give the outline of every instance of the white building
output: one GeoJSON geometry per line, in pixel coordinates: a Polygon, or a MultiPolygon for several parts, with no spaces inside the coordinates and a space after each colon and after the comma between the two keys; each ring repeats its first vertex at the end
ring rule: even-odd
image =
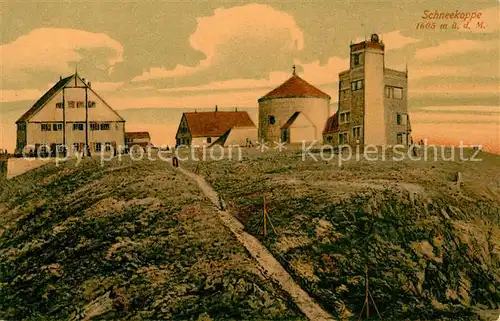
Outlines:
{"type": "Polygon", "coordinates": [[[90,153],[99,152],[113,151],[117,148],[125,145],[125,120],[103,100],[84,79],[76,73],[75,74],[60,80],[37,101],[30,109],[17,120],[17,136],[16,153],[28,152],[33,153],[53,153],[57,150],[62,151],[64,146],[68,146],[69,152],[83,152],[87,146],[90,153]]]}
{"type": "Polygon", "coordinates": [[[324,125],[329,115],[330,96],[310,84],[295,74],[295,66],[292,77],[278,87],[259,99],[259,141],[276,142],[281,141],[287,143],[299,143],[303,141],[321,141],[324,125]]]}
{"type": "Polygon", "coordinates": [[[339,84],[338,111],[328,119],[323,133],[325,142],[335,145],[341,145],[348,144],[352,146],[357,145],[411,145],[411,128],[408,113],[408,77],[407,72],[385,68],[384,53],[384,45],[379,39],[378,35],[373,34],[369,40],[350,45],[350,69],[339,73],[339,84]]]}

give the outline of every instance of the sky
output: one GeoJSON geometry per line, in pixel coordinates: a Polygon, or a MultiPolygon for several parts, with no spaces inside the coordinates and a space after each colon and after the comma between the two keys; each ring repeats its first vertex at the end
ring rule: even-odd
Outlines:
{"type": "Polygon", "coordinates": [[[404,1],[400,0],[340,1],[108,1],[8,1],[0,2],[1,25],[0,56],[0,147],[13,150],[15,143],[15,120],[61,77],[74,73],[76,66],[81,76],[92,82],[92,87],[125,118],[127,131],[150,130],[154,144],[173,144],[181,112],[217,106],[222,110],[246,106],[256,121],[258,99],[290,77],[293,65],[297,65],[297,73],[304,79],[332,96],[332,114],[335,110],[338,93],[338,73],[348,68],[349,43],[363,40],[377,32],[386,46],[385,59],[386,67],[402,70],[409,69],[409,111],[414,137],[445,144],[482,144],[488,150],[500,153],[499,43],[500,21],[499,1],[404,1]],[[455,14],[447,19],[432,19],[436,12],[455,14]]]}

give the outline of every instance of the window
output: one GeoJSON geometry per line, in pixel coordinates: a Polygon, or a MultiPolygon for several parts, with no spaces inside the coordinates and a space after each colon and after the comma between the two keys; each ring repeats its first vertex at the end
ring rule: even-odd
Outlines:
{"type": "Polygon", "coordinates": [[[94,101],[88,101],[88,108],[94,108],[96,106],[96,102],[94,101]]]}
{"type": "Polygon", "coordinates": [[[359,65],[359,58],[360,54],[354,54],[353,57],[353,63],[355,66],[359,65]]]}
{"type": "Polygon", "coordinates": [[[348,140],[348,134],[346,133],[339,133],[339,145],[342,145],[347,144],[348,140]]]}
{"type": "Polygon", "coordinates": [[[111,151],[111,142],[105,142],[105,151],[111,151]]]}
{"type": "Polygon", "coordinates": [[[73,126],[73,131],[83,131],[84,127],[84,124],[82,123],[74,123],[73,126]]]}
{"type": "Polygon", "coordinates": [[[352,82],[351,83],[351,90],[354,91],[363,89],[364,84],[364,80],[357,80],[352,82]]]}
{"type": "Polygon", "coordinates": [[[327,143],[331,143],[332,141],[332,136],[326,136],[326,141],[327,143]]]}
{"type": "Polygon", "coordinates": [[[269,115],[269,124],[274,125],[276,121],[275,117],[271,115],[270,117],[269,115]]]}
{"type": "Polygon", "coordinates": [[[97,123],[90,123],[90,129],[93,131],[99,130],[99,124],[97,123]]]}
{"type": "Polygon", "coordinates": [[[402,145],[408,145],[407,140],[407,134],[405,133],[398,133],[397,136],[397,144],[402,145]]]}
{"type": "Polygon", "coordinates": [[[61,124],[53,124],[53,131],[62,131],[63,125],[61,124]]]}
{"type": "Polygon", "coordinates": [[[340,123],[349,123],[350,121],[350,112],[342,112],[344,113],[340,113],[340,123]]]}
{"type": "Polygon", "coordinates": [[[211,137],[208,137],[207,139],[207,143],[211,143],[211,137]]]}
{"type": "Polygon", "coordinates": [[[80,149],[80,143],[74,143],[73,146],[73,150],[74,152],[78,152],[80,149]]]}
{"type": "Polygon", "coordinates": [[[84,108],[85,106],[83,101],[79,101],[75,104],[77,104],[77,108],[84,108]]]}
{"type": "Polygon", "coordinates": [[[68,108],[75,108],[75,101],[68,101],[68,108]]]}
{"type": "Polygon", "coordinates": [[[353,127],[353,137],[358,138],[361,136],[361,127],[359,126],[357,127],[353,127]]]}
{"type": "Polygon", "coordinates": [[[403,88],[398,87],[386,86],[385,89],[385,96],[388,98],[398,99],[402,99],[403,97],[403,88]]]}
{"type": "Polygon", "coordinates": [[[40,151],[42,154],[46,154],[48,150],[47,145],[43,144],[45,145],[41,145],[40,147],[40,151]]]}
{"type": "Polygon", "coordinates": [[[43,124],[42,122],[41,127],[41,131],[51,131],[51,124],[43,124]]]}
{"type": "Polygon", "coordinates": [[[64,152],[64,145],[62,144],[57,144],[56,147],[57,152],[61,153],[64,152]]]}
{"type": "Polygon", "coordinates": [[[396,117],[397,125],[407,125],[407,114],[397,114],[396,117]]]}
{"type": "Polygon", "coordinates": [[[62,110],[63,106],[63,103],[62,102],[58,102],[57,104],[56,102],[56,108],[61,108],[62,110]]]}
{"type": "Polygon", "coordinates": [[[110,130],[110,124],[108,123],[104,123],[100,124],[100,130],[110,130]]]}
{"type": "Polygon", "coordinates": [[[96,142],[94,148],[95,152],[101,152],[101,143],[98,142],[97,144],[96,142]]]}

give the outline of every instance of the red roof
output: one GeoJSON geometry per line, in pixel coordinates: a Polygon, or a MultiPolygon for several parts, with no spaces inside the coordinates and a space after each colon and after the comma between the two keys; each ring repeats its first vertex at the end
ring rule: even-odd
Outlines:
{"type": "Polygon", "coordinates": [[[338,113],[335,113],[334,115],[328,118],[324,128],[323,133],[324,134],[330,133],[335,131],[338,130],[339,123],[338,122],[338,113]]]}
{"type": "Polygon", "coordinates": [[[133,140],[134,139],[150,139],[150,135],[149,132],[126,132],[125,135],[125,137],[133,140]]]}
{"type": "Polygon", "coordinates": [[[294,75],[286,81],[281,85],[275,89],[271,91],[264,96],[259,99],[259,102],[263,100],[277,98],[283,98],[306,97],[311,97],[328,99],[332,98],[327,94],[313,86],[298,76],[294,75]]]}
{"type": "Polygon", "coordinates": [[[182,114],[186,119],[192,137],[213,137],[220,136],[227,132],[230,129],[236,127],[256,127],[246,111],[217,111],[215,112],[189,112],[182,114]]]}

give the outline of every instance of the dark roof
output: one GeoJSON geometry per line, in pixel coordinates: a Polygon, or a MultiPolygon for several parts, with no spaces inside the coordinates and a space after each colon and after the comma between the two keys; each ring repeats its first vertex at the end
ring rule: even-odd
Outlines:
{"type": "Polygon", "coordinates": [[[150,139],[150,135],[149,132],[126,132],[125,135],[126,138],[135,139],[143,139],[145,138],[150,139]]]}
{"type": "Polygon", "coordinates": [[[60,80],[51,88],[26,112],[16,121],[16,123],[24,121],[26,121],[37,112],[61,89],[75,76],[73,75],[68,77],[67,77],[60,80]]]}
{"type": "Polygon", "coordinates": [[[330,133],[335,131],[338,130],[339,125],[338,120],[338,113],[335,113],[334,115],[328,118],[324,128],[323,133],[324,134],[330,133]]]}
{"type": "Polygon", "coordinates": [[[232,111],[228,112],[224,111],[217,111],[215,112],[189,112],[182,114],[186,119],[192,137],[218,137],[222,135],[232,128],[237,127],[256,127],[246,111],[232,111]]]}
{"type": "Polygon", "coordinates": [[[264,100],[276,98],[284,98],[305,97],[309,97],[329,99],[331,98],[330,96],[317,88],[313,86],[298,76],[294,75],[282,84],[262,97],[258,100],[259,102],[264,100]]]}
{"type": "Polygon", "coordinates": [[[281,128],[284,129],[286,129],[290,127],[294,122],[298,116],[299,116],[300,112],[295,112],[281,128]]]}

